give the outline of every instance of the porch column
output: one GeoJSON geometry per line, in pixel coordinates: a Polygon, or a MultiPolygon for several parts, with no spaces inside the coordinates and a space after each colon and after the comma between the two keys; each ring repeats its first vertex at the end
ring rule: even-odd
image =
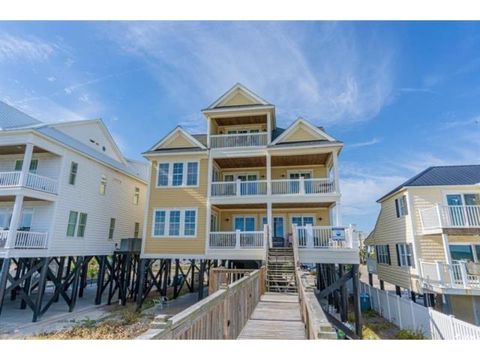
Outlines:
{"type": "Polygon", "coordinates": [[[33,152],[33,144],[27,142],[26,146],[23,160],[22,167],[19,180],[19,185],[23,187],[27,184],[27,180],[31,161],[33,152]]]}
{"type": "Polygon", "coordinates": [[[333,170],[334,181],[335,187],[335,191],[336,193],[340,193],[339,180],[339,174],[338,161],[338,157],[337,152],[332,152],[333,170]]]}
{"type": "Polygon", "coordinates": [[[271,115],[269,111],[267,114],[267,144],[269,144],[271,140],[272,125],[271,122],[271,115]]]}
{"type": "Polygon", "coordinates": [[[272,245],[273,237],[273,221],[272,204],[273,203],[269,202],[267,204],[267,214],[268,232],[268,237],[270,245],[272,245]]]}
{"type": "Polygon", "coordinates": [[[449,244],[448,235],[443,233],[442,234],[442,239],[444,250],[445,258],[448,265],[450,265],[452,264],[451,253],[450,255],[449,244]]]}
{"type": "Polygon", "coordinates": [[[210,143],[211,127],[211,118],[207,116],[207,148],[210,148],[210,143]]]}
{"type": "Polygon", "coordinates": [[[268,151],[266,154],[266,168],[267,188],[267,195],[269,195],[270,196],[272,194],[271,189],[271,155],[268,151]]]}
{"type": "Polygon", "coordinates": [[[212,180],[213,164],[213,160],[210,154],[209,153],[208,158],[207,181],[207,190],[206,213],[206,227],[205,225],[206,233],[205,232],[206,249],[210,248],[209,247],[209,243],[211,228],[211,205],[210,200],[211,194],[212,180]]]}
{"type": "Polygon", "coordinates": [[[9,248],[14,248],[15,244],[16,234],[17,236],[17,230],[20,224],[20,221],[23,204],[24,196],[22,195],[17,195],[15,198],[15,202],[11,219],[9,226],[9,231],[8,233],[6,247],[9,248]]]}
{"type": "Polygon", "coordinates": [[[335,203],[335,226],[341,226],[341,205],[340,201],[339,201],[335,203]]]}

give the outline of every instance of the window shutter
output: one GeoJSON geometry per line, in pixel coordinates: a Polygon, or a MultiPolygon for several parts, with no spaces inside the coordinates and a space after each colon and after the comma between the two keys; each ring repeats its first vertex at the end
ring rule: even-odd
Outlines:
{"type": "Polygon", "coordinates": [[[399,200],[397,199],[395,199],[396,216],[398,218],[400,217],[399,206],[399,200]]]}
{"type": "Polygon", "coordinates": [[[413,253],[412,244],[408,244],[407,247],[408,255],[407,260],[408,258],[408,265],[414,268],[415,268],[415,262],[413,258],[413,253]]]}
{"type": "Polygon", "coordinates": [[[391,256],[390,249],[390,245],[385,246],[387,247],[388,263],[388,265],[391,265],[391,256]]]}
{"type": "Polygon", "coordinates": [[[379,247],[377,244],[375,247],[376,252],[376,256],[377,264],[379,263],[379,247]]]}
{"type": "Polygon", "coordinates": [[[395,244],[396,248],[397,256],[397,260],[398,266],[401,266],[400,253],[400,244],[395,244]]]}

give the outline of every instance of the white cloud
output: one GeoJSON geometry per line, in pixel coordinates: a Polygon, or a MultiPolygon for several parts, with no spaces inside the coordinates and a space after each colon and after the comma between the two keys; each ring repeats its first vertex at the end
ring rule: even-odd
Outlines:
{"type": "Polygon", "coordinates": [[[55,50],[55,46],[47,42],[45,42],[35,38],[26,38],[15,36],[5,33],[0,33],[0,62],[13,61],[20,61],[24,60],[33,62],[44,61],[48,60],[53,54],[55,50]]]}
{"type": "Polygon", "coordinates": [[[368,141],[360,142],[356,143],[348,144],[344,147],[349,148],[358,148],[371,146],[377,144],[381,142],[383,140],[376,138],[374,138],[368,141]]]}
{"type": "Polygon", "coordinates": [[[56,80],[57,79],[53,76],[49,76],[48,78],[47,76],[47,81],[51,82],[55,82],[56,80]]]}
{"type": "Polygon", "coordinates": [[[116,40],[120,47],[128,53],[140,58],[152,67],[152,74],[172,100],[191,107],[192,99],[184,94],[196,94],[195,100],[208,103],[239,81],[276,105],[281,125],[283,120],[288,123],[300,115],[320,124],[366,120],[375,116],[389,100],[392,84],[392,47],[376,42],[373,36],[360,38],[346,25],[318,23],[275,23],[257,22],[206,23],[164,22],[160,23],[133,23],[115,24],[110,29],[109,36],[116,40]]]}

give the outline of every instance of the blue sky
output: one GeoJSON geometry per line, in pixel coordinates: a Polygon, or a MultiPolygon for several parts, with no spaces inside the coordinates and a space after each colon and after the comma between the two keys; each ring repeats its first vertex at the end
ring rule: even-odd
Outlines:
{"type": "Polygon", "coordinates": [[[0,27],[0,99],[9,103],[44,121],[63,121],[90,118],[102,118],[127,156],[139,159],[144,151],[179,123],[193,132],[205,132],[205,123],[200,111],[238,81],[277,106],[277,123],[284,126],[300,116],[325,127],[330,134],[346,143],[341,156],[341,179],[344,222],[357,224],[363,230],[372,230],[379,208],[376,199],[409,177],[431,165],[480,163],[480,23],[402,22],[67,22],[1,22],[0,27]]]}

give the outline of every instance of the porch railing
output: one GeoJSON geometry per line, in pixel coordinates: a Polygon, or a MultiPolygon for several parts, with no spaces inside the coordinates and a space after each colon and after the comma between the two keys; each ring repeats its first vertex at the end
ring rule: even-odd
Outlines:
{"type": "MultiPolygon", "coordinates": [[[[11,248],[18,249],[43,249],[47,248],[48,233],[44,232],[20,231],[16,231],[16,237],[15,242],[11,248]]],[[[11,230],[0,230],[0,248],[6,248],[8,244],[7,243],[8,235],[11,230]]]]}
{"type": "Polygon", "coordinates": [[[297,226],[293,225],[293,233],[297,238],[298,248],[313,248],[336,249],[349,249],[358,248],[359,244],[355,233],[353,227],[314,226],[310,225],[302,226],[297,226]]]}
{"type": "Polygon", "coordinates": [[[210,148],[238,148],[247,147],[262,146],[266,146],[268,142],[268,132],[260,132],[258,133],[232,134],[220,135],[210,135],[210,148]]]}
{"type": "Polygon", "coordinates": [[[238,231],[220,232],[211,232],[209,240],[209,247],[213,249],[257,249],[262,248],[266,245],[267,237],[265,231],[244,231],[236,230],[238,231]]]}
{"type": "Polygon", "coordinates": [[[333,179],[325,178],[320,178],[306,179],[300,178],[302,179],[288,179],[272,180],[271,183],[272,195],[294,195],[298,194],[302,195],[307,194],[319,194],[330,193],[335,192],[335,183],[333,179]]]}
{"type": "MultiPolygon", "coordinates": [[[[335,184],[334,180],[326,178],[317,178],[313,179],[291,179],[271,180],[271,195],[303,195],[326,194],[335,192],[335,184]]],[[[233,181],[213,182],[211,186],[211,196],[216,197],[256,196],[268,194],[268,181],[264,180],[244,181],[239,180],[233,181]]]]}
{"type": "Polygon", "coordinates": [[[480,205],[441,205],[437,204],[436,206],[420,210],[421,223],[424,231],[429,231],[442,228],[473,228],[480,227],[480,205]]]}
{"type": "Polygon", "coordinates": [[[471,288],[480,289],[480,274],[469,272],[469,264],[464,261],[455,261],[450,265],[444,262],[439,261],[433,262],[420,261],[420,265],[422,268],[422,279],[425,287],[436,286],[444,288],[457,288],[466,289],[471,288]]]}
{"type": "MultiPolygon", "coordinates": [[[[29,173],[26,180],[25,187],[30,189],[42,191],[50,193],[57,193],[57,181],[48,177],[32,173],[29,173]]],[[[0,172],[0,188],[15,187],[21,186],[20,179],[21,171],[13,171],[11,172],[0,172]]]]}
{"type": "Polygon", "coordinates": [[[224,196],[230,197],[237,196],[248,196],[267,195],[267,181],[263,180],[247,181],[236,180],[238,181],[226,182],[212,182],[212,188],[211,195],[219,197],[224,196]]]}

